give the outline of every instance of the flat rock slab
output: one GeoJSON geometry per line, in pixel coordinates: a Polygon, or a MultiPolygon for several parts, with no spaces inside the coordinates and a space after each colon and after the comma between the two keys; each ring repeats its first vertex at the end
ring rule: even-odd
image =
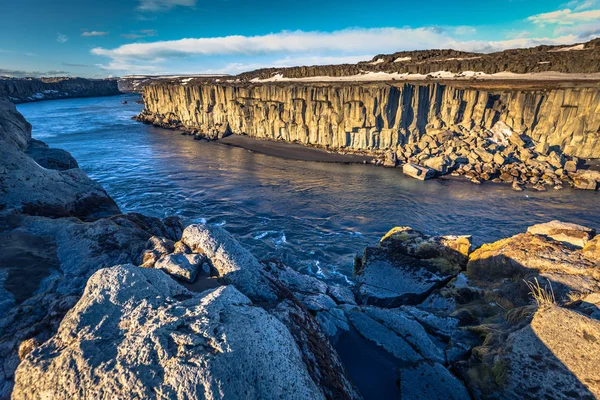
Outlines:
{"type": "Polygon", "coordinates": [[[530,325],[510,334],[503,346],[497,364],[503,367],[505,375],[503,391],[504,398],[520,398],[524,392],[533,398],[564,398],[591,399],[600,397],[600,383],[598,379],[600,372],[600,321],[573,311],[554,306],[544,308],[537,311],[530,325]]]}
{"type": "Polygon", "coordinates": [[[421,166],[417,164],[412,163],[404,164],[402,169],[404,174],[413,178],[421,180],[427,180],[433,178],[435,175],[435,171],[428,167],[421,166]]]}
{"type": "Polygon", "coordinates": [[[418,366],[401,369],[400,374],[401,400],[428,400],[432,399],[465,400],[471,399],[469,394],[463,383],[459,380],[440,364],[432,363],[420,363],[418,366]]]}
{"type": "Polygon", "coordinates": [[[358,286],[358,292],[363,303],[385,307],[396,307],[402,305],[412,305],[420,303],[434,290],[442,286],[452,278],[452,276],[431,272],[436,269],[425,261],[397,254],[392,257],[387,251],[379,248],[366,248],[362,268],[355,273],[358,286]]]}
{"type": "Polygon", "coordinates": [[[594,237],[596,233],[595,230],[587,227],[571,223],[567,223],[555,220],[549,222],[530,226],[527,230],[528,233],[546,236],[558,241],[582,248],[594,237]]]}

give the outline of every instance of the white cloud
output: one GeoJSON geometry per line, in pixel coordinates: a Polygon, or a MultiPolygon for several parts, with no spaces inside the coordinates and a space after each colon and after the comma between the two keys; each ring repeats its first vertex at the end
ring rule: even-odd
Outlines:
{"type": "Polygon", "coordinates": [[[566,8],[568,9],[559,10],[551,12],[534,15],[527,18],[527,19],[535,24],[544,26],[548,24],[571,25],[595,21],[600,20],[600,10],[590,10],[575,12],[573,10],[566,8]]]}
{"type": "Polygon", "coordinates": [[[82,32],[81,36],[87,37],[104,36],[109,34],[109,32],[103,31],[86,31],[82,32]]]}
{"type": "Polygon", "coordinates": [[[61,33],[57,33],[57,42],[62,43],[64,43],[68,41],[68,37],[65,35],[61,33]]]}
{"type": "Polygon", "coordinates": [[[167,10],[177,6],[181,6],[192,7],[196,5],[196,0],[138,0],[139,4],[137,8],[142,11],[149,11],[151,12],[167,10]]]}
{"type": "Polygon", "coordinates": [[[92,49],[92,54],[123,60],[142,60],[151,61],[160,58],[173,58],[191,56],[234,55],[293,54],[330,54],[334,53],[346,55],[382,53],[390,53],[402,50],[410,50],[449,47],[461,50],[478,51],[492,51],[515,47],[526,47],[541,44],[565,44],[574,40],[573,36],[553,38],[521,38],[499,41],[484,41],[478,40],[464,41],[456,40],[445,32],[430,28],[375,28],[371,29],[355,28],[331,32],[318,32],[290,31],[258,36],[234,36],[207,38],[189,38],[177,40],[127,44],[113,49],[97,48],[92,49]]]}

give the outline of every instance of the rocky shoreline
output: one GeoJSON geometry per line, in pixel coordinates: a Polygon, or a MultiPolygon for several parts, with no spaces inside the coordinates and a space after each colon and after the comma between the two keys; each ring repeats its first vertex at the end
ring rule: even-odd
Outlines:
{"type": "Polygon", "coordinates": [[[62,77],[60,78],[0,78],[0,98],[5,98],[14,103],[22,103],[46,100],[81,97],[87,97],[110,96],[120,94],[117,79],[95,79],[73,78],[62,77]]]}
{"type": "Polygon", "coordinates": [[[82,172],[69,154],[31,139],[31,127],[9,102],[0,100],[0,236],[0,398],[161,398],[344,399],[373,398],[372,385],[386,388],[379,394],[389,398],[511,399],[516,397],[593,398],[600,395],[597,377],[600,360],[600,274],[600,237],[593,229],[555,221],[530,227],[527,232],[473,249],[470,236],[430,236],[407,227],[396,227],[354,261],[354,286],[338,286],[298,272],[276,260],[258,260],[221,227],[195,224],[185,227],[177,217],[159,219],[137,214],[123,214],[108,194],[82,172]],[[386,373],[372,374],[384,365],[386,373]]]}

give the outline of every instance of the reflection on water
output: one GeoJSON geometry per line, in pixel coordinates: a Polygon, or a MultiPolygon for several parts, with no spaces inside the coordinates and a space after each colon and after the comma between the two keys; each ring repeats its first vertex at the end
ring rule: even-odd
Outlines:
{"type": "Polygon", "coordinates": [[[302,271],[341,281],[352,274],[352,256],[366,245],[373,244],[394,225],[408,225],[431,234],[472,234],[476,245],[518,233],[531,224],[552,219],[562,219],[600,229],[599,193],[569,190],[542,192],[513,192],[509,186],[488,184],[477,186],[467,182],[440,180],[421,182],[403,176],[401,170],[361,165],[347,165],[283,160],[216,143],[198,142],[174,132],[141,124],[129,119],[143,108],[134,103],[135,95],[113,97],[61,100],[19,105],[19,109],[32,124],[34,137],[71,152],[89,175],[103,184],[124,212],[135,211],[155,216],[180,215],[187,223],[200,222],[222,225],[231,232],[260,258],[279,257],[302,271]]]}

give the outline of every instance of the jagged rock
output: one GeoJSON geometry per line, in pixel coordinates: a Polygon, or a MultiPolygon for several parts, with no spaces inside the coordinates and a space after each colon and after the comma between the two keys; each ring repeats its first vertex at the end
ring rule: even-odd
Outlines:
{"type": "Polygon", "coordinates": [[[25,214],[56,217],[75,216],[82,219],[90,219],[119,214],[119,208],[99,184],[93,181],[82,171],[76,168],[63,171],[54,170],[43,168],[24,152],[31,139],[31,127],[16,110],[13,104],[0,99],[0,116],[3,120],[0,124],[0,190],[3,194],[0,198],[0,209],[15,209],[25,214]]]}
{"type": "Polygon", "coordinates": [[[581,248],[585,246],[587,242],[593,238],[596,233],[594,229],[588,228],[580,225],[554,220],[546,223],[530,226],[527,230],[528,233],[546,236],[555,240],[573,245],[581,248]]]}
{"type": "Polygon", "coordinates": [[[564,170],[568,172],[573,173],[577,171],[577,164],[575,161],[571,160],[567,161],[566,161],[564,165],[564,170]]]}
{"type": "Polygon", "coordinates": [[[328,285],[316,278],[297,272],[281,262],[275,261],[267,261],[266,264],[267,270],[280,280],[287,287],[294,292],[306,295],[315,294],[326,294],[328,290],[328,285]]]}
{"type": "Polygon", "coordinates": [[[223,281],[229,284],[234,284],[236,288],[254,301],[262,300],[275,301],[278,297],[270,279],[263,273],[264,269],[249,251],[243,247],[224,230],[218,227],[197,224],[186,227],[181,239],[193,252],[205,254],[209,259],[223,281]]]}
{"type": "Polygon", "coordinates": [[[63,316],[77,302],[89,277],[99,269],[121,263],[136,263],[152,234],[167,236],[169,229],[158,219],[139,215],[100,219],[94,222],[83,222],[74,218],[52,218],[26,216],[10,213],[0,216],[0,224],[4,229],[0,243],[0,279],[6,273],[4,284],[0,284],[0,299],[6,299],[0,318],[0,397],[7,396],[11,389],[15,370],[19,362],[18,352],[21,342],[32,339],[42,344],[53,334],[63,316]],[[146,231],[151,226],[154,232],[146,231]]]}
{"type": "Polygon", "coordinates": [[[396,166],[398,161],[397,158],[396,153],[392,151],[387,151],[385,154],[385,158],[383,164],[384,167],[394,167],[396,166]]]}
{"type": "Polygon", "coordinates": [[[327,290],[327,294],[335,300],[339,304],[346,304],[355,305],[356,303],[354,294],[350,288],[344,286],[338,285],[330,285],[327,290]]]}
{"type": "Polygon", "coordinates": [[[99,271],[90,278],[83,296],[62,322],[56,335],[28,355],[18,368],[13,396],[17,398],[37,398],[44,396],[60,399],[115,396],[124,398],[165,396],[170,398],[213,399],[242,397],[252,399],[298,398],[325,398],[310,376],[292,336],[281,322],[260,308],[253,306],[250,300],[231,286],[198,293],[190,292],[159,271],[128,266],[119,266],[99,271]]]}
{"type": "Polygon", "coordinates": [[[439,174],[446,174],[451,164],[451,160],[445,156],[439,156],[435,157],[429,158],[423,162],[423,166],[435,170],[439,174]]]}
{"type": "Polygon", "coordinates": [[[317,295],[299,296],[299,298],[306,308],[311,311],[325,311],[330,310],[336,307],[337,305],[334,300],[330,297],[324,294],[315,294],[317,295]]]}
{"type": "Polygon", "coordinates": [[[582,251],[584,255],[588,258],[593,260],[600,261],[600,234],[593,238],[593,239],[586,243],[582,251]]]}
{"type": "Polygon", "coordinates": [[[436,262],[440,268],[444,268],[447,270],[459,270],[466,265],[470,251],[471,245],[471,236],[466,235],[462,236],[439,236],[429,237],[420,232],[408,227],[395,227],[388,232],[380,241],[380,246],[393,252],[415,257],[421,259],[427,259],[436,262]]]}
{"type": "Polygon", "coordinates": [[[350,329],[348,321],[344,311],[338,308],[334,308],[324,311],[318,312],[316,318],[323,330],[329,337],[334,339],[342,332],[349,331],[350,329]]]}
{"type": "Polygon", "coordinates": [[[431,168],[425,167],[412,163],[407,163],[403,165],[403,173],[413,178],[421,180],[425,180],[430,179],[434,177],[434,172],[431,168]]]}
{"type": "Polygon", "coordinates": [[[140,266],[148,268],[153,268],[156,262],[162,256],[174,252],[174,241],[161,237],[153,236],[147,242],[146,248],[140,257],[139,264],[140,266]]]}
{"type": "Polygon", "coordinates": [[[155,268],[163,270],[173,276],[184,280],[188,282],[194,282],[197,276],[201,271],[208,275],[210,274],[210,267],[208,264],[208,260],[205,256],[196,253],[186,254],[165,254],[155,263],[155,268]]]}
{"type": "Polygon", "coordinates": [[[600,181],[600,172],[591,170],[579,170],[576,174],[572,176],[573,180],[574,186],[579,189],[590,190],[596,190],[600,181]]]}
{"type": "Polygon", "coordinates": [[[445,368],[439,364],[420,363],[415,367],[411,367],[401,370],[400,375],[401,399],[413,400],[438,399],[467,400],[471,398],[463,383],[456,378],[445,368]]]}

